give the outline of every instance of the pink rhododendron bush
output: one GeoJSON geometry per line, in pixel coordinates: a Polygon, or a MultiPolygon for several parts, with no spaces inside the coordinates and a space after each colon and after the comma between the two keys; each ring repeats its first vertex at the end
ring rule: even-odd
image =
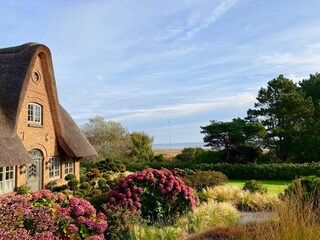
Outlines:
{"type": "Polygon", "coordinates": [[[48,190],[42,190],[26,195],[8,195],[0,198],[0,239],[89,239],[104,239],[103,233],[108,227],[104,214],[98,213],[88,201],[71,196],[69,197],[61,193],[53,193],[48,190]]]}
{"type": "Polygon", "coordinates": [[[152,221],[152,222],[160,220],[165,221],[173,221],[182,214],[195,208],[199,201],[198,197],[193,193],[193,189],[185,185],[185,184],[181,179],[177,177],[168,169],[162,169],[160,170],[153,169],[149,170],[145,170],[130,175],[125,178],[121,179],[119,185],[115,186],[112,191],[109,198],[109,204],[114,205],[118,205],[129,208],[133,211],[140,210],[143,217],[152,221]]]}

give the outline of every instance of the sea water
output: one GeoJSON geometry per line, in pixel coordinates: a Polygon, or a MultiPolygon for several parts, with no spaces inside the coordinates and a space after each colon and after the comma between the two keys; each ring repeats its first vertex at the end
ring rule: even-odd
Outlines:
{"type": "MultiPolygon", "coordinates": [[[[171,149],[181,149],[191,147],[198,147],[206,149],[209,147],[205,147],[203,142],[193,142],[191,143],[171,143],[171,149]]],[[[165,143],[161,144],[153,144],[153,149],[170,149],[170,144],[168,143],[165,143]]]]}

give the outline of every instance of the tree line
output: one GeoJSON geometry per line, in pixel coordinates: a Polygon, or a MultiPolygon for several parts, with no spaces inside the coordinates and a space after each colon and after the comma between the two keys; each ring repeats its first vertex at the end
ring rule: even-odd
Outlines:
{"type": "Polygon", "coordinates": [[[320,161],[320,74],[317,73],[297,83],[281,75],[268,82],[267,87],[260,88],[253,108],[247,110],[247,116],[243,118],[236,118],[231,121],[227,122],[211,120],[209,125],[201,127],[201,133],[205,134],[204,139],[205,144],[213,149],[221,151],[222,156],[226,162],[243,162],[263,160],[265,161],[296,162],[305,162],[320,161]]]}

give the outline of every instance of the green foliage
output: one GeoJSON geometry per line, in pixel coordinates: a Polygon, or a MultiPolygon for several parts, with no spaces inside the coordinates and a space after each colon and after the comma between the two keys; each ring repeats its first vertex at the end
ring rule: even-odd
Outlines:
{"type": "Polygon", "coordinates": [[[195,194],[197,195],[201,203],[203,202],[207,202],[208,201],[208,197],[207,194],[206,194],[202,191],[197,191],[195,194]]]}
{"type": "Polygon", "coordinates": [[[47,189],[51,191],[53,191],[53,189],[57,186],[57,182],[54,180],[53,180],[49,182],[45,185],[45,189],[47,189]]]}
{"type": "Polygon", "coordinates": [[[239,118],[235,118],[231,122],[211,121],[211,124],[200,128],[202,129],[201,133],[205,134],[204,141],[207,144],[204,146],[209,146],[216,150],[222,150],[225,154],[225,162],[236,162],[237,158],[232,155],[232,151],[237,151],[238,155],[242,154],[242,149],[244,146],[249,147],[252,149],[258,149],[259,147],[256,143],[260,137],[264,136],[264,129],[262,125],[258,123],[251,123],[239,118]]]}
{"type": "Polygon", "coordinates": [[[320,208],[320,177],[312,176],[307,176],[294,180],[292,183],[285,191],[285,195],[291,197],[293,197],[298,196],[301,201],[305,203],[309,203],[312,200],[314,209],[320,208]]]}
{"type": "Polygon", "coordinates": [[[96,178],[99,178],[101,175],[101,173],[99,169],[95,168],[90,168],[92,169],[88,169],[88,171],[86,173],[86,181],[89,182],[96,178]]]}
{"type": "Polygon", "coordinates": [[[139,224],[141,223],[141,219],[140,214],[137,210],[137,212],[133,212],[128,209],[125,209],[119,206],[108,206],[104,205],[103,210],[103,211],[106,216],[108,220],[108,231],[105,232],[104,235],[107,240],[120,240],[131,239],[130,236],[130,230],[131,232],[134,224],[139,224]]]}
{"type": "Polygon", "coordinates": [[[80,186],[81,191],[82,190],[91,191],[92,189],[92,185],[91,187],[90,183],[86,182],[82,182],[80,186]]]}
{"type": "MultiPolygon", "coordinates": [[[[254,164],[253,163],[245,164],[238,164],[222,163],[214,164],[198,163],[200,164],[195,163],[167,162],[161,163],[149,162],[149,167],[156,169],[160,169],[164,167],[171,170],[175,168],[186,169],[197,171],[218,171],[223,173],[230,179],[254,179],[259,180],[276,179],[291,180],[301,176],[315,175],[320,177],[320,163],[305,163],[301,164],[287,163],[254,164]]],[[[141,164],[134,163],[130,164],[127,164],[127,169],[130,171],[138,171],[146,168],[146,164],[141,164]]]]}
{"type": "Polygon", "coordinates": [[[16,188],[17,195],[18,194],[24,195],[29,193],[31,189],[31,187],[27,185],[23,185],[21,186],[16,188]]]}
{"type": "Polygon", "coordinates": [[[131,138],[129,132],[120,123],[112,121],[106,121],[103,117],[97,116],[96,117],[89,119],[89,123],[87,123],[83,126],[81,130],[92,145],[95,149],[98,152],[99,156],[90,160],[97,161],[108,158],[113,159],[122,159],[129,158],[132,146],[133,146],[131,138]]]}
{"type": "Polygon", "coordinates": [[[153,161],[157,162],[161,162],[165,161],[164,155],[163,154],[159,154],[159,155],[154,156],[152,160],[153,161]]]}
{"type": "Polygon", "coordinates": [[[79,181],[75,178],[71,178],[73,179],[69,180],[67,184],[70,189],[70,190],[74,191],[78,190],[79,186],[79,181]]]}
{"type": "Polygon", "coordinates": [[[203,151],[197,155],[196,156],[194,160],[195,163],[216,163],[221,162],[221,153],[220,151],[210,150],[206,150],[204,151],[203,151]]]}
{"type": "MultiPolygon", "coordinates": [[[[121,161],[117,160],[110,159],[106,159],[96,163],[95,165],[99,170],[103,172],[107,171],[118,172],[124,172],[126,170],[125,166],[121,161]]],[[[97,177],[99,176],[95,176],[93,177],[97,177]]]]}
{"type": "Polygon", "coordinates": [[[53,187],[53,191],[56,192],[63,192],[65,190],[69,189],[69,186],[67,184],[63,184],[65,185],[55,186],[53,187]]]}
{"type": "Polygon", "coordinates": [[[245,190],[247,190],[251,192],[252,193],[253,193],[257,192],[262,194],[267,193],[267,189],[261,182],[254,180],[248,180],[250,181],[246,181],[242,189],[245,190]]]}
{"type": "Polygon", "coordinates": [[[310,75],[309,79],[304,79],[303,81],[299,82],[300,90],[306,94],[305,97],[311,97],[312,99],[313,104],[316,112],[315,117],[318,118],[320,117],[320,74],[318,73],[313,74],[315,75],[311,74],[310,75]]]}
{"type": "Polygon", "coordinates": [[[69,174],[65,176],[65,180],[68,181],[75,179],[77,179],[76,175],[74,174],[69,174]]]}
{"type": "Polygon", "coordinates": [[[176,156],[175,159],[176,160],[183,162],[189,161],[193,161],[199,157],[199,155],[200,155],[207,151],[203,149],[198,147],[197,148],[190,147],[182,149],[181,153],[176,156]]]}
{"type": "Polygon", "coordinates": [[[267,133],[263,143],[267,148],[275,150],[277,158],[283,161],[292,161],[297,160],[295,152],[295,148],[301,148],[300,146],[303,142],[301,137],[301,133],[305,132],[306,126],[306,122],[312,119],[315,111],[311,97],[306,98],[304,93],[298,90],[298,88],[294,82],[282,76],[284,75],[278,75],[280,76],[268,82],[267,88],[261,88],[257,97],[257,103],[255,103],[255,109],[248,109],[248,118],[253,122],[260,122],[265,126],[267,133]]]}
{"type": "Polygon", "coordinates": [[[147,134],[148,133],[140,132],[132,132],[130,135],[133,145],[131,151],[131,157],[133,161],[149,161],[154,158],[153,157],[153,153],[152,146],[154,139],[147,134]]]}
{"type": "Polygon", "coordinates": [[[183,181],[189,186],[190,186],[198,191],[204,189],[202,188],[213,187],[219,185],[225,184],[228,180],[226,175],[220,172],[212,171],[197,171],[192,174],[182,177],[183,181]]]}

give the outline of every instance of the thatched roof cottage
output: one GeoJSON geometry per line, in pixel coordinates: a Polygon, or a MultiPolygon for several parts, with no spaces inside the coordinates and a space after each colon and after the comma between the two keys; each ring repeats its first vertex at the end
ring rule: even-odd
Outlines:
{"type": "Polygon", "coordinates": [[[58,184],[64,182],[64,176],[72,172],[79,177],[79,160],[84,157],[96,155],[96,152],[87,140],[71,117],[59,103],[50,50],[44,45],[36,43],[28,43],[20,46],[0,49],[0,194],[12,192],[18,187],[26,184],[30,186],[32,191],[41,190],[50,180],[56,180],[58,184]]]}

